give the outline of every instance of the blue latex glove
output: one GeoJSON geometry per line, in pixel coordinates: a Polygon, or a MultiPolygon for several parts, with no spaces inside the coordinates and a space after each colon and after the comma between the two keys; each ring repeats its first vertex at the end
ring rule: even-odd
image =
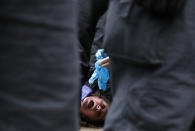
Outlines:
{"type": "Polygon", "coordinates": [[[108,54],[104,53],[104,49],[99,49],[96,53],[96,59],[97,61],[103,59],[107,57],[107,55],[108,54]]]}
{"type": "Polygon", "coordinates": [[[100,90],[106,91],[107,88],[106,87],[107,83],[109,79],[109,73],[108,69],[101,66],[100,63],[101,60],[107,57],[106,52],[105,54],[103,49],[99,49],[96,54],[97,63],[96,61],[95,66],[95,70],[90,79],[89,80],[89,84],[93,84],[96,79],[98,79],[98,86],[100,90]]]}

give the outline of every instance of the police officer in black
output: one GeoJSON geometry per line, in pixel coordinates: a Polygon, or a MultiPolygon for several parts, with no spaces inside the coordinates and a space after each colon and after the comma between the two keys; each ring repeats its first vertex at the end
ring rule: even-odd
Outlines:
{"type": "Polygon", "coordinates": [[[113,101],[105,123],[104,131],[190,131],[190,128],[195,115],[195,72],[195,36],[194,38],[195,30],[195,16],[194,0],[110,0],[105,30],[105,48],[111,60],[112,84],[113,101]]]}
{"type": "Polygon", "coordinates": [[[75,0],[6,0],[2,0],[0,3],[1,12],[0,13],[0,63],[0,79],[1,83],[0,90],[0,131],[78,131],[79,127],[79,106],[80,102],[79,91],[79,61],[77,37],[77,8],[75,0]]]}

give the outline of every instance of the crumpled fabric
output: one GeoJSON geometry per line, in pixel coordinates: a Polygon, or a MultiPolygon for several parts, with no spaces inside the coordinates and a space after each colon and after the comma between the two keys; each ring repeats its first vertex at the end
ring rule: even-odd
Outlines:
{"type": "Polygon", "coordinates": [[[81,93],[82,91],[81,96],[81,101],[82,101],[87,97],[93,92],[91,88],[86,85],[83,85],[82,88],[81,93]]]}
{"type": "Polygon", "coordinates": [[[100,90],[106,91],[107,89],[107,87],[106,86],[109,79],[109,73],[108,69],[101,66],[100,63],[101,60],[107,57],[107,55],[108,54],[104,53],[104,49],[99,49],[96,54],[96,60],[97,60],[95,64],[95,69],[90,79],[89,80],[89,84],[93,84],[96,79],[98,79],[98,86],[100,90]]]}

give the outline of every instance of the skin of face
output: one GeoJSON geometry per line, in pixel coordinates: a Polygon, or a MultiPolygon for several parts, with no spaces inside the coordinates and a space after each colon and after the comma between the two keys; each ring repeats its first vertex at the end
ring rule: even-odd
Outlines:
{"type": "Polygon", "coordinates": [[[87,118],[88,120],[95,121],[102,121],[104,120],[109,108],[109,105],[102,99],[97,96],[88,96],[90,97],[86,97],[82,102],[81,100],[80,113],[81,113],[83,117],[87,118]]]}

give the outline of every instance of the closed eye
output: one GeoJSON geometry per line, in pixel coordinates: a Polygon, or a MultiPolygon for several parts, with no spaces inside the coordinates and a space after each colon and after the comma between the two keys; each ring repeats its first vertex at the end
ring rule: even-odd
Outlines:
{"type": "Polygon", "coordinates": [[[88,105],[88,107],[89,109],[93,107],[94,105],[94,101],[91,100],[88,105]]]}

